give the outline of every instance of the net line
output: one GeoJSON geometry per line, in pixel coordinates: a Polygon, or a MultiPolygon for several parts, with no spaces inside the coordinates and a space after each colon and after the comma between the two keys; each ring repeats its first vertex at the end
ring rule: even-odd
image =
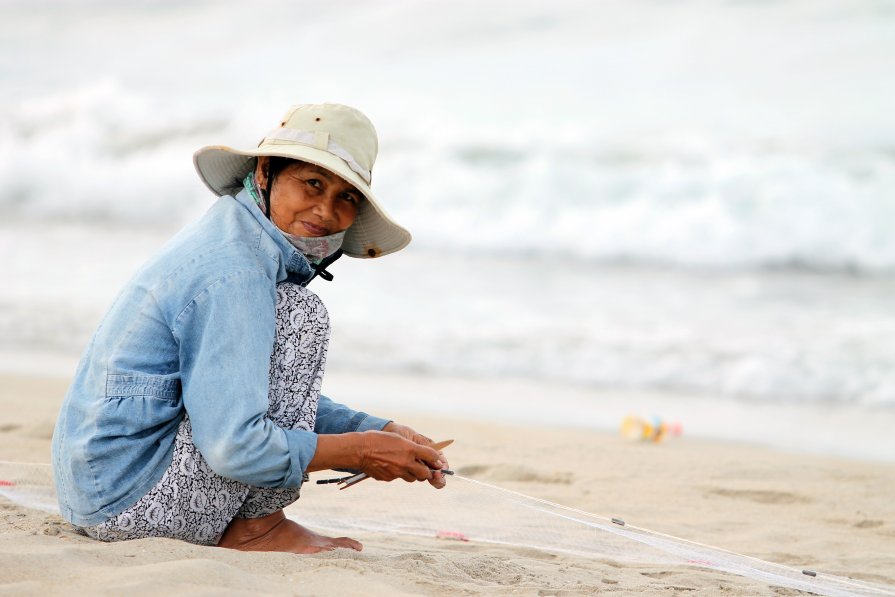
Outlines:
{"type": "Polygon", "coordinates": [[[459,537],[473,542],[529,548],[597,559],[640,564],[666,564],[715,570],[779,586],[830,596],[895,596],[895,588],[814,571],[815,576],[807,576],[802,570],[624,523],[619,520],[595,514],[456,474],[450,481],[449,489],[456,479],[462,486],[451,491],[427,491],[425,486],[408,488],[407,494],[414,493],[413,499],[401,500],[394,489],[383,483],[364,484],[345,492],[331,492],[322,497],[316,492],[303,493],[301,500],[286,511],[303,523],[333,532],[383,532],[432,537],[459,537]],[[438,525],[432,523],[432,512],[438,512],[438,525]]]}
{"type": "Polygon", "coordinates": [[[59,514],[59,510],[53,480],[51,464],[0,461],[0,496],[25,507],[53,514],[59,514]]]}
{"type": "MultiPolygon", "coordinates": [[[[473,479],[456,475],[464,481],[486,487],[492,491],[507,493],[523,499],[537,502],[556,510],[567,511],[582,517],[594,519],[610,523],[631,531],[627,536],[633,540],[649,543],[645,538],[650,537],[676,543],[741,559],[762,567],[776,569],[788,576],[796,575],[805,576],[804,569],[788,566],[691,540],[632,525],[618,519],[610,518],[528,495],[473,479]]],[[[839,584],[859,590],[868,590],[869,594],[895,596],[895,588],[880,587],[843,577],[830,575],[829,577],[839,584]]],[[[603,530],[614,533],[625,534],[622,530],[608,526],[599,526],[603,530]]],[[[569,519],[582,524],[594,524],[570,516],[569,519]]],[[[541,510],[551,515],[562,517],[560,513],[541,510]]],[[[670,550],[670,546],[665,547],[670,550]]]]}
{"type": "MultiPolygon", "coordinates": [[[[369,481],[345,492],[306,483],[300,500],[286,509],[288,516],[306,525],[330,532],[360,532],[410,535],[420,537],[448,539],[559,553],[605,561],[635,564],[664,564],[713,570],[756,580],[772,586],[781,586],[833,597],[895,597],[895,587],[862,581],[812,570],[816,576],[807,576],[803,570],[629,524],[623,521],[585,511],[456,474],[444,491],[432,491],[423,484],[410,484],[399,489],[390,484],[369,481]]],[[[0,496],[22,506],[55,514],[59,513],[50,465],[0,461],[0,496]]]]}

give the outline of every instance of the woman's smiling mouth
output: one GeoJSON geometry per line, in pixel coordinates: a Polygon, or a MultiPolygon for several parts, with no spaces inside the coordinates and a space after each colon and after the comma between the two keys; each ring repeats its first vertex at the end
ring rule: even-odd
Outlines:
{"type": "Polygon", "coordinates": [[[307,221],[299,221],[302,225],[309,234],[311,236],[326,236],[329,234],[329,230],[325,227],[319,226],[307,221]]]}

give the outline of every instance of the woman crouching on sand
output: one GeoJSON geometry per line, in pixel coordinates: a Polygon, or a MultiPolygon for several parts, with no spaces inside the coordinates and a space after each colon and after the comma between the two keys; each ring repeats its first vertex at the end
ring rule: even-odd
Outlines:
{"type": "Polygon", "coordinates": [[[305,287],[316,276],[332,279],[325,267],[342,254],[360,258],[379,257],[399,250],[410,242],[410,233],[391,221],[373,197],[369,185],[378,146],[375,130],[365,115],[345,105],[326,104],[294,106],[254,150],[240,151],[220,146],[202,148],[193,158],[204,184],[221,197],[201,220],[180,232],[125,287],[100,324],[83,357],[64,402],[53,436],[54,473],[62,515],[88,536],[105,541],[163,537],[239,549],[306,553],[342,547],[362,549],[355,539],[322,537],[286,518],[282,509],[296,500],[308,472],[331,468],[361,471],[378,480],[428,481],[436,488],[444,487],[444,459],[429,439],[404,426],[351,409],[320,395],[330,329],[327,311],[319,298],[305,287]]]}

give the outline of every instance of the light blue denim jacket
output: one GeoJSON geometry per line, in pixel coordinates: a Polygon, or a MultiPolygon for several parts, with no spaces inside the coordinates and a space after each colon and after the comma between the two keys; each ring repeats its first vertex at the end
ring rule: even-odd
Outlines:
{"type": "Polygon", "coordinates": [[[90,526],[104,521],[134,504],[158,482],[171,461],[175,434],[185,411],[190,415],[194,443],[216,473],[251,485],[265,487],[297,487],[316,450],[317,435],[381,429],[388,421],[356,411],[320,396],[314,432],[282,429],[267,418],[269,366],[275,335],[275,284],[285,280],[306,285],[312,274],[309,263],[267,219],[244,190],[235,197],[222,196],[201,220],[178,233],[123,289],[100,324],[82,358],[57,420],[52,447],[55,481],[62,515],[76,525],[90,526]]]}

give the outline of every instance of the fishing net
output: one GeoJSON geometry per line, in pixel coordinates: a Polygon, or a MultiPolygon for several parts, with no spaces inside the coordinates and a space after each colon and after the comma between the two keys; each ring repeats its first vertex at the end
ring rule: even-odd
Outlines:
{"type": "MultiPolygon", "coordinates": [[[[766,583],[832,597],[847,596],[895,597],[895,588],[778,564],[630,525],[620,520],[605,517],[561,505],[455,474],[446,490],[433,492],[420,484],[403,487],[399,493],[393,485],[368,481],[345,491],[307,484],[300,501],[286,509],[288,516],[306,525],[331,533],[367,533],[400,534],[536,549],[622,563],[679,565],[708,569],[737,575],[766,583]]],[[[0,495],[23,506],[58,513],[50,466],[0,461],[0,495]]]]}
{"type": "Polygon", "coordinates": [[[47,464],[23,463],[0,461],[0,496],[13,502],[29,508],[57,514],[59,510],[53,480],[51,466],[47,464]]]}
{"type": "Polygon", "coordinates": [[[445,491],[430,491],[420,484],[407,489],[413,496],[396,501],[396,492],[388,484],[368,482],[346,491],[304,491],[300,501],[286,509],[291,518],[332,533],[369,532],[406,534],[427,537],[440,537],[558,552],[602,560],[643,564],[666,564],[699,567],[738,575],[774,585],[830,596],[895,596],[895,588],[789,567],[633,526],[619,520],[597,515],[540,499],[456,474],[445,491]]]}

